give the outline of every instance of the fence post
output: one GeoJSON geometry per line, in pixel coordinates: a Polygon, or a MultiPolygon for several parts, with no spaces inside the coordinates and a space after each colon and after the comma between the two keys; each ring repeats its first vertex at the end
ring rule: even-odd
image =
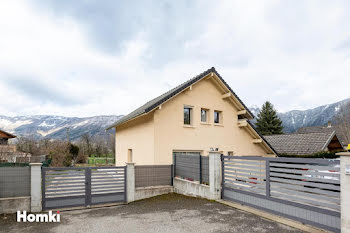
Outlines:
{"type": "Polygon", "coordinates": [[[270,197],[270,162],[267,158],[265,161],[266,168],[265,169],[266,189],[266,196],[269,197],[270,197]]]}
{"type": "Polygon", "coordinates": [[[211,199],[216,200],[220,199],[221,195],[221,181],[222,177],[221,164],[221,153],[217,152],[209,152],[209,182],[211,199]]]}
{"type": "Polygon", "coordinates": [[[225,176],[224,178],[225,173],[224,166],[224,155],[222,154],[220,155],[221,165],[221,198],[222,200],[224,195],[223,191],[224,193],[224,187],[225,189],[224,184],[225,184],[224,180],[225,176]]]}
{"type": "Polygon", "coordinates": [[[86,193],[85,198],[85,206],[88,206],[88,208],[91,204],[91,168],[85,168],[85,195],[86,193]]]}
{"type": "Polygon", "coordinates": [[[175,178],[176,174],[176,155],[177,154],[173,153],[173,180],[175,178]]]}
{"type": "Polygon", "coordinates": [[[135,163],[126,163],[126,170],[127,174],[125,182],[126,182],[127,199],[126,200],[127,203],[132,202],[135,200],[135,163]]]}
{"type": "Polygon", "coordinates": [[[31,212],[41,212],[42,210],[42,184],[41,169],[42,163],[30,163],[31,175],[31,212]]]}
{"type": "Polygon", "coordinates": [[[172,164],[171,167],[171,186],[173,186],[174,172],[174,164],[172,164]]]}
{"type": "Polygon", "coordinates": [[[340,152],[342,153],[338,153],[335,155],[340,155],[340,178],[341,198],[341,232],[348,233],[350,232],[350,207],[349,209],[350,203],[350,174],[345,174],[346,170],[350,169],[350,152],[340,152]]]}
{"type": "Polygon", "coordinates": [[[203,156],[199,155],[199,183],[202,184],[202,157],[203,156]]]}

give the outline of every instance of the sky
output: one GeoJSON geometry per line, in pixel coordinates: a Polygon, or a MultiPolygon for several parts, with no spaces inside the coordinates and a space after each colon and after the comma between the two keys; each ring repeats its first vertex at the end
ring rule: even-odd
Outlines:
{"type": "Polygon", "coordinates": [[[261,106],[265,100],[271,101],[277,110],[283,112],[296,109],[302,110],[339,101],[350,97],[350,1],[303,1],[299,0],[283,1],[158,1],[72,0],[2,0],[0,4],[0,94],[2,101],[0,105],[0,115],[14,116],[21,115],[56,115],[71,116],[118,115],[126,114],[151,99],[212,67],[216,69],[247,106],[261,106]]]}

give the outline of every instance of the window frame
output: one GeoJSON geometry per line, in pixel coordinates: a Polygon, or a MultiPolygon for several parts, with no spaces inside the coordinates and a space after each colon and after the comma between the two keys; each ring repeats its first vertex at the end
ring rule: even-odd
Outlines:
{"type": "Polygon", "coordinates": [[[209,123],[209,109],[207,108],[201,108],[200,113],[200,122],[203,123],[209,123]],[[202,111],[204,111],[207,113],[205,115],[206,121],[203,121],[202,118],[202,111]]]}
{"type": "Polygon", "coordinates": [[[130,147],[128,150],[128,159],[127,157],[128,163],[133,163],[133,151],[130,147]]]}
{"type": "Polygon", "coordinates": [[[223,124],[223,120],[222,111],[218,110],[214,110],[214,117],[213,121],[214,119],[214,124],[223,124]],[[217,113],[218,115],[218,117],[216,117],[216,116],[217,113]],[[218,122],[217,120],[217,122],[216,123],[216,119],[217,118],[218,122]]]}
{"type": "Polygon", "coordinates": [[[186,126],[192,126],[193,124],[193,107],[188,105],[184,105],[183,108],[183,124],[186,126]],[[186,124],[185,111],[187,109],[189,110],[188,113],[189,122],[187,123],[186,124]]]}

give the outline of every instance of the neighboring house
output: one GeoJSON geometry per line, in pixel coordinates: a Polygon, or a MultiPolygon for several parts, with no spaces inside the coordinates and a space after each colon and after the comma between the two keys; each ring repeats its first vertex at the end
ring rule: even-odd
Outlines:
{"type": "Polygon", "coordinates": [[[274,135],[264,136],[265,138],[277,152],[278,154],[301,155],[309,155],[317,152],[324,151],[338,151],[343,149],[342,145],[337,136],[334,130],[333,131],[319,132],[314,133],[292,134],[288,134],[274,135]]]}
{"type": "Polygon", "coordinates": [[[339,140],[342,144],[345,150],[350,142],[350,141],[347,141],[345,135],[342,134],[343,130],[339,130],[339,127],[342,127],[337,125],[333,126],[330,121],[329,121],[327,125],[325,126],[317,126],[303,127],[298,129],[295,133],[300,134],[310,133],[321,132],[331,132],[336,131],[336,134],[339,140]]]}
{"type": "Polygon", "coordinates": [[[166,164],[172,164],[173,152],[182,152],[206,155],[211,151],[218,151],[222,153],[231,155],[276,156],[275,152],[265,140],[255,129],[249,121],[253,116],[248,109],[217,72],[214,68],[210,69],[152,100],[122,118],[107,129],[116,128],[116,165],[123,165],[127,162],[134,162],[139,165],[166,164]]]}
{"type": "Polygon", "coordinates": [[[16,147],[17,146],[9,144],[9,139],[17,138],[16,137],[16,136],[2,130],[0,130],[0,162],[16,162],[16,158],[21,157],[26,157],[31,156],[21,152],[17,152],[16,147]]]}

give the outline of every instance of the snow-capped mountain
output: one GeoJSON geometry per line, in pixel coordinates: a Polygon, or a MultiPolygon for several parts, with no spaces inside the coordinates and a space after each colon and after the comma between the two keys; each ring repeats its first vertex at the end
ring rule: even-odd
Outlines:
{"type": "MultiPolygon", "coordinates": [[[[277,113],[281,119],[283,123],[284,128],[284,132],[288,133],[289,132],[293,132],[302,127],[311,126],[317,126],[326,125],[328,121],[332,121],[334,117],[342,106],[347,103],[350,102],[350,98],[335,103],[321,106],[315,108],[302,111],[300,110],[294,110],[283,113],[277,113]]],[[[253,114],[257,117],[260,110],[258,106],[252,106],[250,109],[253,114]]]]}
{"type": "MultiPolygon", "coordinates": [[[[85,133],[89,133],[94,136],[100,136],[105,137],[109,134],[104,130],[123,116],[119,115],[86,117],[84,118],[45,115],[39,115],[35,116],[18,116],[14,117],[0,116],[0,129],[4,130],[19,136],[27,136],[34,137],[38,139],[44,138],[57,139],[67,139],[67,128],[69,131],[70,139],[74,141],[80,138],[85,133]]],[[[286,132],[293,132],[302,127],[324,125],[329,121],[331,121],[343,104],[350,102],[350,98],[331,104],[322,106],[312,109],[302,111],[298,110],[294,110],[283,113],[278,113],[283,123],[285,133],[286,132]]],[[[252,106],[250,109],[253,114],[257,116],[260,110],[258,106],[252,106]]]]}
{"type": "Polygon", "coordinates": [[[0,129],[1,129],[19,136],[30,136],[39,139],[43,138],[58,139],[67,139],[67,129],[69,129],[69,136],[71,140],[75,140],[85,133],[89,133],[94,136],[100,136],[104,137],[108,135],[105,129],[123,116],[98,116],[82,118],[44,115],[37,115],[35,116],[18,116],[14,117],[0,116],[0,129]]]}

